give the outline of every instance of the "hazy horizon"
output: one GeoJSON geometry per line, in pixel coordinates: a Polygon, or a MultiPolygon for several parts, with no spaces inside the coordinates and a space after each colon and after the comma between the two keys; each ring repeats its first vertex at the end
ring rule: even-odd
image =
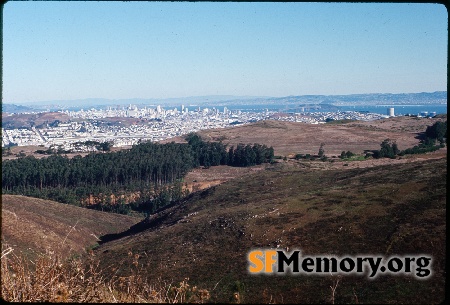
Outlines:
{"type": "Polygon", "coordinates": [[[390,94],[447,91],[447,68],[448,20],[446,7],[441,4],[399,3],[285,3],[181,2],[21,2],[12,1],[3,5],[3,103],[19,104],[36,102],[93,99],[179,99],[202,96],[277,97],[316,95],[390,94]]]}
{"type": "MultiPolygon", "coordinates": [[[[216,95],[218,96],[196,96],[160,99],[148,98],[150,99],[138,98],[111,99],[103,98],[91,98],[68,100],[55,100],[39,101],[17,102],[13,103],[3,102],[1,104],[10,105],[25,106],[29,107],[38,106],[58,105],[67,107],[69,103],[75,103],[71,107],[101,106],[124,105],[132,104],[135,105],[155,105],[172,106],[177,104],[206,105],[211,106],[215,104],[232,105],[253,105],[284,104],[283,99],[288,100],[288,104],[296,103],[317,104],[329,99],[331,104],[336,103],[340,104],[344,103],[349,105],[362,104],[370,107],[374,101],[379,102],[386,101],[385,98],[393,98],[392,102],[399,102],[403,105],[417,105],[418,96],[425,95],[427,100],[426,104],[432,104],[429,99],[435,100],[434,105],[444,105],[442,102],[443,96],[440,96],[445,93],[445,100],[446,100],[447,91],[436,91],[434,92],[402,93],[388,93],[350,94],[346,95],[304,95],[277,97],[216,95]],[[361,100],[354,100],[355,96],[360,96],[361,100]],[[405,103],[405,101],[412,98],[409,103],[405,103]]],[[[381,106],[376,103],[372,106],[381,106]]]]}

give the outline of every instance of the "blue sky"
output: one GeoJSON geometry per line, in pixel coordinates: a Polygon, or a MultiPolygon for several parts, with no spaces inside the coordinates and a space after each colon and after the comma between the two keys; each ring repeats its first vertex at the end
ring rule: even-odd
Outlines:
{"type": "Polygon", "coordinates": [[[400,93],[447,91],[447,77],[448,14],[444,5],[438,4],[299,3],[177,2],[12,2],[6,3],[3,9],[3,99],[5,103],[93,98],[166,98],[204,95],[277,96],[319,94],[400,93]]]}

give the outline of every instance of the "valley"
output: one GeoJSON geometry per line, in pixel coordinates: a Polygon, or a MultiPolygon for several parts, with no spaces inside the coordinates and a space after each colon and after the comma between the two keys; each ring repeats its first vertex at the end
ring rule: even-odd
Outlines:
{"type": "MultiPolygon", "coordinates": [[[[52,251],[63,257],[95,257],[106,278],[113,276],[130,277],[130,270],[136,270],[151,283],[179,283],[188,278],[191,285],[205,289],[210,293],[209,302],[230,303],[390,303],[440,303],[445,299],[447,155],[447,147],[425,154],[406,155],[393,158],[343,160],[338,157],[342,151],[351,151],[361,156],[368,150],[379,149],[381,141],[387,138],[396,141],[401,149],[418,145],[427,127],[445,118],[438,119],[399,117],[371,122],[352,122],[337,124],[310,125],[299,123],[267,121],[227,129],[202,131],[198,134],[207,141],[220,141],[231,146],[241,143],[263,143],[273,147],[277,158],[274,162],[247,167],[215,166],[194,168],[185,175],[184,182],[191,194],[158,209],[146,218],[108,213],[19,195],[2,195],[2,243],[31,259],[52,251]],[[338,276],[332,273],[324,275],[252,275],[248,273],[247,253],[255,249],[297,249],[306,255],[381,255],[386,257],[425,254],[432,257],[432,277],[421,281],[411,275],[379,275],[375,280],[359,275],[338,276]],[[325,143],[326,161],[294,158],[297,153],[316,155],[321,143],[325,143]],[[127,257],[133,257],[133,262],[126,262],[127,257]]],[[[185,139],[173,138],[174,142],[183,143],[185,139]]]]}
{"type": "Polygon", "coordinates": [[[162,277],[177,281],[187,277],[195,280],[196,285],[207,288],[212,293],[212,301],[229,302],[233,293],[239,292],[244,300],[253,303],[283,302],[292,303],[328,303],[333,276],[282,276],[248,275],[246,255],[249,250],[260,248],[283,249],[299,249],[309,255],[333,254],[338,255],[375,254],[388,256],[427,253],[433,257],[433,276],[430,280],[418,281],[410,276],[380,276],[375,280],[354,276],[342,277],[336,300],[341,303],[352,303],[357,299],[362,303],[424,303],[438,303],[444,299],[445,260],[446,158],[360,169],[319,171],[293,168],[277,165],[253,175],[245,176],[191,195],[177,204],[166,208],[132,228],[125,234],[104,236],[105,242],[95,251],[106,265],[130,251],[139,255],[143,271],[154,280],[162,277]],[[240,282],[244,288],[240,292],[235,284],[240,282]]]}

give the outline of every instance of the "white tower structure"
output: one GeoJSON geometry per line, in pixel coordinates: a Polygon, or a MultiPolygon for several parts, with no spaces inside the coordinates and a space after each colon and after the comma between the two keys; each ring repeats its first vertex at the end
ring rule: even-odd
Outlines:
{"type": "Polygon", "coordinates": [[[391,108],[388,108],[387,115],[391,116],[389,117],[394,117],[395,116],[394,112],[394,108],[393,107],[389,107],[391,108]]]}

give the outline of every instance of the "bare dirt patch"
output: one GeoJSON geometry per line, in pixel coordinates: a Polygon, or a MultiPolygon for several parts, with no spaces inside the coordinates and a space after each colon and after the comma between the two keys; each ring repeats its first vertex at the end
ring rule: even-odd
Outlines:
{"type": "Polygon", "coordinates": [[[246,175],[257,173],[262,170],[267,166],[264,165],[258,165],[260,166],[248,167],[240,167],[222,166],[218,166],[207,168],[197,168],[189,172],[184,179],[187,186],[186,188],[191,192],[200,190],[208,188],[222,183],[238,177],[242,177],[246,175]]]}

